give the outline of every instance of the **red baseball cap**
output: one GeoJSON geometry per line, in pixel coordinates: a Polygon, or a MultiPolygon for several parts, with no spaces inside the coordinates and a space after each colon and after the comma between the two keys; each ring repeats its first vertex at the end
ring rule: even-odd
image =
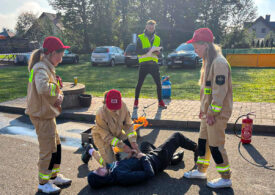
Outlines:
{"type": "Polygon", "coordinates": [[[47,55],[52,52],[60,49],[66,49],[71,47],[69,46],[64,46],[64,45],[60,39],[56,37],[52,36],[48,37],[46,37],[43,43],[43,48],[47,49],[48,50],[44,53],[47,55]]]}
{"type": "Polygon", "coordinates": [[[121,95],[120,91],[113,89],[111,90],[107,93],[106,100],[106,105],[108,109],[113,110],[117,110],[121,109],[122,104],[121,95]]]}
{"type": "Polygon", "coordinates": [[[193,37],[192,39],[186,42],[187,43],[192,43],[200,41],[207,42],[213,42],[213,35],[212,31],[208,28],[202,28],[198,29],[194,32],[193,37]]]}

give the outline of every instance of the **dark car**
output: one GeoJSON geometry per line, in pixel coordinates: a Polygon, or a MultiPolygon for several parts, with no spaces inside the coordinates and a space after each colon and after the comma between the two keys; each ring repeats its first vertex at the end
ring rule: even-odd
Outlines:
{"type": "Polygon", "coordinates": [[[181,45],[177,47],[174,51],[167,56],[166,61],[168,68],[171,68],[175,66],[181,66],[187,68],[195,68],[201,64],[202,62],[202,60],[195,52],[193,45],[191,44],[182,43],[181,45]]]}
{"type": "Polygon", "coordinates": [[[138,58],[136,52],[136,45],[134,44],[129,44],[125,50],[124,57],[125,55],[125,63],[127,67],[129,67],[133,65],[138,65],[139,61],[138,63],[138,58]]]}
{"type": "MultiPolygon", "coordinates": [[[[132,65],[137,65],[139,64],[137,55],[136,50],[136,44],[135,44],[132,43],[128,45],[126,49],[124,54],[125,58],[125,63],[127,67],[134,66],[132,65]]],[[[165,63],[165,58],[162,52],[160,59],[159,57],[158,64],[160,65],[164,65],[165,63]]]]}
{"type": "Polygon", "coordinates": [[[111,66],[115,66],[117,64],[124,64],[125,62],[124,52],[121,48],[114,46],[99,46],[101,47],[96,47],[93,51],[91,55],[91,60],[92,66],[96,66],[99,64],[103,64],[111,66]]]}
{"type": "Polygon", "coordinates": [[[68,50],[65,50],[64,53],[64,55],[62,59],[62,63],[73,63],[75,64],[79,62],[79,56],[76,54],[75,54],[68,50]]]}

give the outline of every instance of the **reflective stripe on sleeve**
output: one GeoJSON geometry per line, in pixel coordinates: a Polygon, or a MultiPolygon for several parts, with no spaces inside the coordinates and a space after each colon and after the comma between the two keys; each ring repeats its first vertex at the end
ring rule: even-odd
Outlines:
{"type": "Polygon", "coordinates": [[[204,94],[208,94],[206,95],[212,94],[212,89],[210,88],[204,88],[204,94]]]}
{"type": "Polygon", "coordinates": [[[220,106],[215,105],[211,104],[210,107],[210,109],[214,112],[221,112],[222,107],[220,106]]]}
{"type": "Polygon", "coordinates": [[[137,136],[137,134],[134,130],[134,132],[132,132],[127,135],[129,138],[135,136],[137,136]]]}
{"type": "Polygon", "coordinates": [[[209,165],[210,161],[211,160],[201,159],[203,158],[198,158],[197,162],[198,164],[202,164],[209,165]]]}
{"type": "Polygon", "coordinates": [[[33,71],[34,73],[33,68],[29,74],[29,82],[32,83],[33,77],[33,71]]]}
{"type": "Polygon", "coordinates": [[[51,92],[51,96],[56,96],[55,89],[56,89],[56,85],[54,84],[50,84],[51,92]]]}
{"type": "Polygon", "coordinates": [[[119,140],[118,138],[114,137],[112,141],[111,140],[111,144],[114,148],[116,146],[119,140]]]}
{"type": "Polygon", "coordinates": [[[99,161],[100,165],[103,165],[103,161],[104,161],[102,157],[100,157],[99,161]]]}
{"type": "Polygon", "coordinates": [[[230,166],[228,165],[224,167],[216,166],[217,171],[220,172],[225,172],[230,171],[230,166]]]}

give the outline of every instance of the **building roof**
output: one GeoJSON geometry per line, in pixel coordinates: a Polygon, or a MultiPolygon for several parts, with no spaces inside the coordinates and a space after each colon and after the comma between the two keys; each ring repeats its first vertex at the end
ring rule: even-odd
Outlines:
{"type": "MultiPolygon", "coordinates": [[[[267,26],[273,30],[274,32],[275,30],[275,20],[274,22],[272,21],[273,22],[266,20],[268,19],[265,19],[261,16],[258,18],[253,22],[245,22],[244,25],[245,28],[249,28],[250,27],[254,24],[261,21],[262,22],[267,26]]],[[[270,18],[270,15],[269,16],[270,18]]]]}
{"type": "Polygon", "coordinates": [[[6,29],[3,29],[3,32],[0,33],[0,35],[11,38],[15,36],[15,33],[12,32],[6,29]]]}

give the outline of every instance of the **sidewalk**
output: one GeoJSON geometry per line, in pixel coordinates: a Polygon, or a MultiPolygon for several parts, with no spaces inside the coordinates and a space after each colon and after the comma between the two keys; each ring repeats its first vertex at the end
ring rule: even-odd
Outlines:
{"type": "MultiPolygon", "coordinates": [[[[180,128],[199,129],[200,124],[200,120],[198,117],[200,103],[199,101],[183,100],[164,100],[168,107],[167,109],[158,109],[157,99],[139,99],[139,110],[133,110],[134,98],[123,98],[123,100],[127,105],[132,115],[132,118],[136,118],[144,114],[143,107],[150,106],[145,109],[146,118],[153,127],[174,128],[180,128]]],[[[229,121],[228,129],[232,129],[237,118],[241,115],[246,114],[249,112],[255,112],[256,116],[253,122],[253,131],[273,133],[275,132],[275,103],[263,103],[241,102],[234,102],[232,115],[229,121]]],[[[102,105],[103,98],[93,97],[91,106],[88,108],[79,108],[63,110],[62,114],[58,117],[73,120],[79,120],[89,122],[93,122],[95,117],[96,112],[102,105]]],[[[23,114],[26,107],[26,98],[19,98],[14,100],[0,103],[0,112],[6,112],[23,114]]],[[[241,118],[238,123],[241,124],[241,118]]],[[[238,129],[240,129],[240,125],[238,125],[238,129]]]]}

